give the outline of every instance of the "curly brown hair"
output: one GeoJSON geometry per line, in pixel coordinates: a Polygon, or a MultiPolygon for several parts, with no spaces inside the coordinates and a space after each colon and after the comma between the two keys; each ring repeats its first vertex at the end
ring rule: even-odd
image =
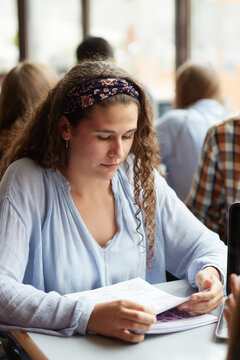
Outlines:
{"type": "MultiPolygon", "coordinates": [[[[156,197],[154,183],[154,169],[159,169],[160,162],[159,149],[155,137],[155,130],[153,126],[153,116],[151,104],[144,88],[138,81],[125,71],[113,64],[99,61],[87,62],[74,66],[55,87],[49,92],[48,96],[30,117],[26,122],[23,130],[19,135],[3,157],[0,169],[0,176],[2,177],[8,166],[13,162],[21,158],[26,157],[30,158],[43,167],[55,169],[67,166],[68,160],[64,141],[59,130],[59,122],[64,110],[64,101],[69,91],[77,86],[81,83],[95,79],[106,78],[122,78],[133,84],[139,93],[139,101],[128,95],[119,94],[105,99],[96,105],[105,107],[114,103],[128,103],[137,101],[139,110],[138,115],[138,124],[130,153],[133,154],[134,198],[138,209],[135,215],[139,223],[136,231],[138,232],[141,225],[139,214],[142,210],[144,214],[144,223],[147,233],[147,241],[148,263],[149,265],[154,255],[155,231],[156,226],[155,219],[156,197]]],[[[76,127],[83,117],[88,113],[92,111],[93,105],[74,114],[68,115],[67,118],[72,126],[76,127]]]]}

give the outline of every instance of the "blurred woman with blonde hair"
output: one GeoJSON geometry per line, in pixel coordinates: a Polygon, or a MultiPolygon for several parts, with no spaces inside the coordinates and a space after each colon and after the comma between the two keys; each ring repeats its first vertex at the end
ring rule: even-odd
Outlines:
{"type": "Polygon", "coordinates": [[[55,70],[43,64],[32,61],[25,61],[21,62],[6,74],[3,80],[0,96],[0,157],[7,147],[8,147],[16,133],[21,129],[24,123],[24,116],[27,110],[29,111],[46,97],[49,90],[54,86],[55,86],[58,80],[58,76],[55,70]]]}

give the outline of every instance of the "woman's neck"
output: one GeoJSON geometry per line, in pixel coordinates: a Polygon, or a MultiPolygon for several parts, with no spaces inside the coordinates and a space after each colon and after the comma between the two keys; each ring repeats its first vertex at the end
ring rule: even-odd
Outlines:
{"type": "Polygon", "coordinates": [[[66,168],[60,168],[59,170],[64,176],[68,181],[71,187],[71,193],[73,193],[81,197],[98,197],[101,193],[101,196],[104,192],[105,194],[110,192],[111,190],[111,181],[109,180],[105,180],[94,178],[90,178],[85,176],[81,174],[76,174],[71,172],[69,168],[65,167],[66,168]]]}

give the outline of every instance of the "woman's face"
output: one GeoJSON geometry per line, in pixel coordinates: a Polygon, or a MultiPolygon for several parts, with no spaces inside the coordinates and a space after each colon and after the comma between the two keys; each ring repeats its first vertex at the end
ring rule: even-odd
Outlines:
{"type": "Polygon", "coordinates": [[[137,128],[138,114],[138,107],[134,102],[127,105],[119,104],[111,105],[107,107],[102,107],[96,104],[93,110],[87,118],[82,120],[76,128],[72,128],[69,124],[69,135],[64,134],[64,139],[69,139],[69,147],[67,151],[69,152],[69,166],[71,170],[76,171],[88,177],[109,180],[113,177],[121,163],[125,160],[130,151],[137,128]]]}

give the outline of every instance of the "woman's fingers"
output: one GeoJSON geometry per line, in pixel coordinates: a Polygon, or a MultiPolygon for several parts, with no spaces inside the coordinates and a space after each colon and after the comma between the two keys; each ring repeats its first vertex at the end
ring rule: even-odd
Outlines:
{"type": "Polygon", "coordinates": [[[141,322],[129,319],[122,319],[121,326],[122,327],[132,331],[147,331],[151,329],[152,325],[155,321],[153,323],[152,321],[150,322],[144,323],[146,322],[141,322]]]}
{"type": "Polygon", "coordinates": [[[237,303],[238,296],[240,296],[240,286],[238,280],[238,276],[235,274],[231,274],[230,277],[231,294],[227,297],[226,302],[226,306],[224,309],[224,315],[226,320],[229,333],[230,334],[234,317],[235,315],[237,303]]]}
{"type": "Polygon", "coordinates": [[[156,315],[154,310],[127,300],[119,300],[107,303],[102,303],[95,305],[87,326],[87,331],[93,331],[106,336],[115,337],[126,341],[135,342],[139,342],[144,339],[144,335],[133,333],[139,331],[148,331],[156,320],[156,315]]]}
{"type": "Polygon", "coordinates": [[[226,300],[226,307],[224,309],[224,314],[227,324],[229,335],[231,330],[233,318],[235,312],[236,306],[236,302],[234,297],[233,294],[230,294],[226,300]]]}
{"type": "Polygon", "coordinates": [[[199,314],[207,313],[211,311],[222,303],[222,297],[215,297],[211,300],[207,300],[203,301],[198,300],[196,301],[190,301],[182,304],[177,308],[180,310],[181,310],[198,313],[199,314]]]}
{"type": "Polygon", "coordinates": [[[150,325],[154,323],[156,320],[156,314],[154,310],[134,303],[129,303],[131,304],[123,304],[124,308],[122,310],[122,317],[124,320],[128,320],[135,323],[140,324],[150,325]]]}
{"type": "Polygon", "coordinates": [[[118,338],[120,338],[122,340],[133,343],[138,343],[144,340],[145,336],[144,334],[137,334],[133,333],[126,329],[123,329],[119,334],[118,338]]]}
{"type": "Polygon", "coordinates": [[[218,289],[214,289],[214,287],[213,286],[212,290],[207,291],[204,293],[196,293],[191,297],[191,301],[186,302],[177,307],[181,310],[189,311],[202,314],[202,313],[206,313],[211,311],[222,303],[223,297],[223,296],[222,292],[218,289]]]}
{"type": "Polygon", "coordinates": [[[122,319],[121,323],[121,327],[125,328],[132,331],[148,331],[156,320],[156,312],[151,309],[135,303],[133,302],[129,302],[121,301],[121,305],[123,306],[122,311],[121,319],[122,319]]]}
{"type": "Polygon", "coordinates": [[[223,299],[223,289],[221,281],[219,279],[218,274],[216,269],[209,267],[199,272],[196,277],[196,282],[200,291],[201,292],[195,293],[190,297],[191,301],[185,303],[180,305],[178,309],[197,313],[201,314],[210,312],[222,303],[223,299]]]}
{"type": "Polygon", "coordinates": [[[231,273],[230,278],[231,291],[235,299],[236,299],[240,291],[240,288],[238,280],[238,276],[236,274],[232,274],[231,273]]]}
{"type": "Polygon", "coordinates": [[[140,304],[134,302],[129,300],[119,300],[126,308],[131,309],[132,309],[148,313],[154,315],[156,315],[156,313],[154,309],[140,304]]]}

